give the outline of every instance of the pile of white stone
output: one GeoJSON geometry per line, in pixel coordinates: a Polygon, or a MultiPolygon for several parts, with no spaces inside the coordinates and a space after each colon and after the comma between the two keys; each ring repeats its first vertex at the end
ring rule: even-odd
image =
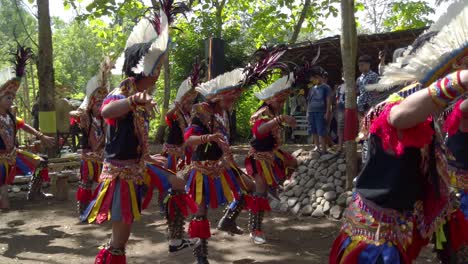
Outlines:
{"type": "Polygon", "coordinates": [[[280,201],[274,200],[270,202],[272,209],[283,213],[290,212],[296,215],[319,217],[324,217],[328,216],[337,219],[341,218],[343,211],[351,201],[353,192],[345,190],[346,176],[346,164],[343,155],[328,154],[320,156],[317,152],[300,150],[294,151],[293,155],[299,160],[299,166],[292,178],[284,183],[284,190],[279,194],[280,201]]]}

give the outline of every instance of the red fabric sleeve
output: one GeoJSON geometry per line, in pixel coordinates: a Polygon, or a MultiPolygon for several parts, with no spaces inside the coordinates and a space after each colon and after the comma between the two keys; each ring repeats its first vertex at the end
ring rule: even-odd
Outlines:
{"type": "Polygon", "coordinates": [[[398,129],[391,125],[388,120],[391,110],[397,103],[387,105],[381,114],[373,122],[370,129],[370,133],[375,134],[381,138],[384,150],[392,149],[398,157],[399,156],[404,153],[404,147],[412,147],[421,148],[425,145],[431,142],[434,131],[431,126],[432,118],[430,117],[425,121],[411,128],[400,130],[401,136],[400,138],[398,134],[398,129]]]}
{"type": "Polygon", "coordinates": [[[24,128],[25,124],[25,122],[22,118],[16,117],[16,128],[17,130],[20,129],[24,128]]]}
{"type": "MultiPolygon", "coordinates": [[[[105,106],[111,103],[111,102],[121,100],[126,98],[125,96],[121,95],[110,95],[105,98],[101,107],[101,112],[104,107],[105,106]]],[[[108,125],[115,126],[116,124],[116,119],[105,119],[105,121],[108,125]]]]}
{"type": "Polygon", "coordinates": [[[192,125],[187,128],[184,134],[184,141],[186,141],[189,137],[193,135],[198,136],[202,135],[201,129],[197,127],[192,125]]]}
{"type": "Polygon", "coordinates": [[[262,139],[266,138],[269,134],[269,132],[262,134],[258,131],[258,128],[263,124],[268,122],[270,120],[264,119],[258,119],[254,124],[252,128],[252,132],[254,136],[258,139],[262,139]]]}
{"type": "Polygon", "coordinates": [[[171,128],[172,126],[172,121],[176,119],[177,119],[177,115],[176,114],[172,114],[170,115],[166,115],[165,117],[165,121],[167,125],[171,128]]]}

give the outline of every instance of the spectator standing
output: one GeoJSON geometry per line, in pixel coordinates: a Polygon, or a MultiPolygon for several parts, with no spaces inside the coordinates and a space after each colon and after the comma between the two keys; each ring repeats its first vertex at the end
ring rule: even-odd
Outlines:
{"type": "Polygon", "coordinates": [[[368,55],[364,55],[359,57],[358,64],[359,70],[361,74],[357,79],[356,84],[358,89],[359,95],[357,99],[358,111],[362,117],[369,109],[372,105],[373,98],[376,92],[370,92],[365,89],[366,85],[378,83],[379,75],[370,69],[372,58],[368,55]]]}
{"type": "Polygon", "coordinates": [[[315,81],[316,85],[309,90],[307,101],[308,105],[307,109],[308,129],[309,135],[311,135],[318,151],[324,154],[327,150],[326,142],[327,130],[327,121],[331,114],[331,88],[325,83],[326,73],[322,67],[316,66],[309,72],[309,81],[315,81]]]}

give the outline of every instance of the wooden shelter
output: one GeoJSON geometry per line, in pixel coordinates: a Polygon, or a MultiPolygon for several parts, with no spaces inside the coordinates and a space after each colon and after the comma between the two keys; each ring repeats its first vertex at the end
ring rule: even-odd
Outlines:
{"type": "MultiPolygon", "coordinates": [[[[319,65],[323,67],[329,74],[329,85],[333,85],[341,83],[341,75],[342,63],[340,45],[340,36],[337,35],[314,41],[304,42],[290,45],[290,50],[283,56],[282,60],[287,61],[292,61],[298,64],[303,62],[312,60],[317,53],[320,47],[320,52],[319,65]]],[[[396,49],[405,47],[413,43],[416,38],[426,30],[426,28],[415,29],[391,32],[375,34],[366,34],[358,35],[358,56],[366,54],[371,56],[374,60],[371,66],[373,70],[377,72],[379,51],[385,50],[387,55],[386,58],[387,63],[391,61],[393,53],[396,49]]],[[[360,71],[356,71],[358,75],[360,71]]]]}

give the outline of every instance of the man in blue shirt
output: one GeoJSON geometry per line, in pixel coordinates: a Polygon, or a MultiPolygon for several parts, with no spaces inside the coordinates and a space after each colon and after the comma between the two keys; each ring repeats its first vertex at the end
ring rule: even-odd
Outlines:
{"type": "Polygon", "coordinates": [[[326,142],[327,130],[327,121],[330,117],[331,113],[331,88],[325,83],[326,71],[322,68],[316,65],[309,73],[309,81],[315,81],[316,85],[309,90],[307,101],[307,105],[308,131],[309,135],[312,135],[313,141],[316,145],[316,150],[324,154],[327,150],[326,142]]]}

